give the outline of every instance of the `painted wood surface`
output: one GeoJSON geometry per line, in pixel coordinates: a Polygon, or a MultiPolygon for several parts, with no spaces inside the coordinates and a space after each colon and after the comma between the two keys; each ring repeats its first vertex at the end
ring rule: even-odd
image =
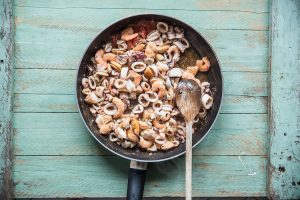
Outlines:
{"type": "Polygon", "coordinates": [[[0,2],[0,19],[1,17],[0,26],[0,199],[13,199],[12,170],[12,158],[13,160],[12,151],[12,94],[13,60],[13,24],[12,7],[12,3],[8,0],[4,0],[0,2]]]}
{"type": "MultiPolygon", "coordinates": [[[[40,94],[22,94],[17,93],[19,94],[15,94],[14,107],[14,111],[19,113],[19,112],[23,113],[46,112],[78,112],[76,104],[76,99],[75,95],[62,95],[40,94]]],[[[260,113],[263,114],[267,113],[267,97],[240,96],[233,96],[227,95],[226,97],[225,95],[220,113],[247,113],[256,114],[260,113]]]]}
{"type": "Polygon", "coordinates": [[[274,0],[272,3],[272,30],[271,41],[272,39],[271,56],[272,61],[271,70],[271,97],[270,111],[271,117],[270,126],[271,136],[270,141],[269,192],[270,197],[274,199],[300,199],[300,98],[300,67],[300,6],[300,2],[291,0],[285,1],[274,0]]]}
{"type": "MultiPolygon", "coordinates": [[[[76,10],[64,9],[46,9],[42,10],[30,7],[17,7],[15,10],[15,19],[17,27],[16,36],[16,68],[51,68],[74,69],[76,68],[84,50],[95,35],[113,21],[118,19],[111,19],[114,14],[115,10],[109,10],[100,17],[98,11],[88,9],[88,14],[92,16],[85,16],[93,21],[89,20],[82,16],[72,15],[76,10]],[[49,12],[54,13],[48,16],[49,12]],[[73,27],[79,25],[81,27],[73,27]]],[[[239,27],[234,30],[228,29],[232,24],[232,19],[237,18],[230,15],[230,11],[217,11],[214,13],[208,12],[208,14],[214,16],[217,14],[222,16],[214,20],[227,19],[220,22],[213,22],[218,27],[204,27],[204,25],[213,25],[209,22],[205,23],[195,23],[199,21],[208,20],[206,16],[200,16],[196,20],[194,14],[200,15],[204,12],[198,12],[176,11],[176,17],[185,17],[187,13],[192,13],[194,17],[187,17],[183,19],[194,26],[198,30],[210,41],[215,48],[219,57],[224,71],[246,71],[267,72],[268,44],[268,32],[266,26],[263,31],[256,31],[248,27],[239,27]],[[227,30],[221,30],[224,29],[223,23],[227,30]],[[231,45],[237,43],[240,45],[231,45]]],[[[264,13],[258,18],[263,20],[266,24],[268,17],[268,13],[264,13]]],[[[124,11],[129,12],[125,9],[120,9],[116,15],[118,18],[124,11]]],[[[247,18],[247,20],[239,20],[247,22],[251,20],[247,17],[242,15],[240,18],[247,18]]],[[[258,24],[257,19],[254,19],[250,24],[258,24]]],[[[166,14],[165,10],[156,12],[166,14]]],[[[136,13],[142,13],[137,10],[136,13]]],[[[101,11],[101,13],[107,10],[101,11]]]]}
{"type": "MultiPolygon", "coordinates": [[[[268,60],[269,8],[267,0],[252,1],[246,0],[204,1],[206,0],[180,1],[140,1],[134,3],[128,0],[101,1],[95,0],[86,1],[80,0],[74,1],[14,0],[15,42],[15,68],[14,131],[15,159],[14,176],[16,197],[125,197],[126,190],[128,162],[114,156],[96,143],[84,127],[76,109],[74,93],[75,75],[78,63],[86,47],[95,36],[108,25],[120,18],[133,14],[148,13],[155,13],[173,16],[190,24],[203,34],[213,46],[221,62],[225,87],[224,103],[219,117],[210,134],[194,151],[194,196],[266,196],[266,181],[268,118],[267,114],[268,94],[268,60]],[[241,158],[246,164],[246,169],[238,158],[243,154],[241,158]],[[257,173],[252,176],[248,175],[251,169],[257,173]]],[[[184,178],[183,157],[172,161],[151,165],[146,185],[145,196],[184,196],[183,183],[184,178]],[[170,171],[167,175],[164,171],[170,171]]]]}
{"type": "MultiPolygon", "coordinates": [[[[85,49],[90,42],[103,28],[91,30],[91,32],[87,35],[85,29],[74,32],[62,29],[52,29],[41,27],[34,27],[31,25],[24,25],[23,23],[18,26],[18,31],[16,32],[15,63],[15,67],[20,69],[29,68],[56,69],[76,69],[78,64],[85,49]],[[56,48],[51,47],[56,46],[56,48]]],[[[208,39],[214,47],[222,66],[223,71],[235,71],[258,72],[268,72],[268,31],[236,30],[203,30],[199,28],[204,37],[208,39]],[[233,43],[238,42],[238,46],[232,45],[228,45],[229,40],[233,43]]]]}
{"type": "MultiPolygon", "coordinates": [[[[23,197],[117,197],[122,196],[126,193],[127,175],[129,162],[114,156],[17,156],[15,161],[14,178],[16,185],[16,197],[23,197]]],[[[237,156],[193,156],[193,196],[266,196],[266,161],[265,157],[257,156],[242,156],[241,158],[249,170],[250,168],[257,174],[254,176],[249,176],[250,171],[245,169],[237,156]]],[[[144,195],[153,197],[166,196],[184,196],[184,156],[170,161],[154,164],[150,164],[144,195]]]]}
{"type": "MultiPolygon", "coordinates": [[[[69,70],[47,69],[15,69],[15,92],[18,93],[50,94],[75,94],[75,88],[76,70],[69,70]]],[[[223,72],[224,82],[224,95],[236,95],[259,96],[267,96],[267,81],[268,73],[238,72],[223,72]]]]}
{"type": "Polygon", "coordinates": [[[175,3],[171,0],[159,1],[161,0],[151,0],[152,4],[146,1],[139,0],[133,3],[129,1],[125,2],[123,0],[103,1],[100,4],[98,0],[89,0],[88,2],[84,0],[77,0],[75,5],[73,0],[53,0],[50,2],[46,0],[15,0],[13,5],[21,7],[50,8],[58,9],[71,8],[83,8],[102,9],[106,9],[110,8],[115,9],[141,9],[139,8],[150,10],[154,9],[157,10],[165,9],[166,10],[191,10],[200,11],[205,10],[236,11],[245,12],[262,13],[269,12],[268,0],[225,0],[221,1],[217,0],[212,0],[208,1],[204,0],[187,0],[179,1],[175,3]]]}
{"type": "MultiPolygon", "coordinates": [[[[15,156],[37,155],[63,155],[67,156],[86,155],[113,155],[101,146],[92,138],[87,130],[83,127],[77,128],[30,128],[26,129],[22,128],[16,128],[14,131],[15,156]]],[[[259,129],[251,129],[247,130],[241,129],[213,129],[203,142],[196,147],[193,152],[193,155],[203,155],[207,156],[224,155],[224,156],[229,155],[235,156],[243,154],[252,156],[259,155],[266,156],[268,147],[267,146],[268,142],[267,138],[268,130],[261,128],[259,129]]]]}

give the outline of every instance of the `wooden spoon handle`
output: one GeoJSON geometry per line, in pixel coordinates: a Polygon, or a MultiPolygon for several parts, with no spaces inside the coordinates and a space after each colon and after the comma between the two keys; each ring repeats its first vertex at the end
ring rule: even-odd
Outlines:
{"type": "Polygon", "coordinates": [[[185,184],[186,200],[191,200],[192,198],[192,128],[193,122],[187,122],[186,125],[186,166],[185,164],[186,169],[185,180],[185,184]]]}

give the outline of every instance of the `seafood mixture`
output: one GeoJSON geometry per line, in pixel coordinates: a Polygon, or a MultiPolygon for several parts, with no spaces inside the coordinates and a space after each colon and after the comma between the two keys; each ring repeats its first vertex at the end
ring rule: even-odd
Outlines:
{"type": "Polygon", "coordinates": [[[175,104],[175,90],[178,82],[182,79],[194,79],[200,86],[202,94],[201,100],[203,105],[198,116],[194,122],[197,123],[205,118],[207,112],[211,107],[213,103],[213,96],[208,82],[202,82],[194,76],[199,72],[206,72],[210,70],[210,63],[207,56],[195,61],[195,65],[187,67],[184,71],[177,64],[180,59],[181,54],[190,47],[189,41],[184,36],[184,30],[179,27],[162,22],[148,21],[145,20],[129,26],[119,34],[112,36],[111,40],[95,53],[88,68],[88,73],[86,77],[82,79],[82,92],[85,96],[84,100],[89,106],[90,111],[95,118],[95,122],[99,128],[99,133],[108,136],[109,140],[118,144],[125,148],[132,148],[136,146],[148,151],[167,150],[177,147],[181,143],[185,143],[185,122],[175,104]]]}

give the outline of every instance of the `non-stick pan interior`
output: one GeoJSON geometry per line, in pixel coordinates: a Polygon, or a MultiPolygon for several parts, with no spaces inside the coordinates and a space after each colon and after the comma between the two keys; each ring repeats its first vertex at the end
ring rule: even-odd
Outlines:
{"type": "Polygon", "coordinates": [[[126,18],[119,21],[111,25],[100,33],[89,46],[84,54],[78,70],[77,82],[76,84],[78,105],[82,118],[90,132],[99,143],[114,153],[128,159],[149,162],[161,161],[177,157],[185,152],[185,145],[183,144],[176,148],[165,152],[159,151],[151,153],[137,149],[139,148],[131,149],[126,149],[116,144],[109,141],[108,137],[99,134],[97,125],[94,121],[94,117],[90,114],[88,106],[84,101],[84,96],[81,92],[82,88],[81,83],[82,78],[87,74],[87,67],[90,63],[91,57],[93,57],[98,49],[102,48],[103,44],[110,40],[112,35],[121,31],[129,25],[144,19],[149,20],[161,21],[178,26],[184,29],[186,38],[188,39],[192,47],[202,56],[208,56],[212,66],[208,74],[208,80],[211,84],[211,88],[215,89],[214,98],[214,103],[208,114],[206,122],[204,125],[197,127],[196,131],[193,135],[193,145],[198,144],[204,137],[206,135],[213,124],[218,114],[221,103],[223,87],[221,69],[217,58],[213,50],[204,38],[190,26],[176,19],[170,17],[158,15],[147,14],[145,15],[139,15],[126,18]]]}

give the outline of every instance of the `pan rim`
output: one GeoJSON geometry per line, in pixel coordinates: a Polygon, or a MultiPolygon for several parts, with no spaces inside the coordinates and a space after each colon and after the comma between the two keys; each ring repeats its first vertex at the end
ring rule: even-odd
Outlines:
{"type": "Polygon", "coordinates": [[[166,15],[158,14],[154,14],[148,13],[146,14],[141,14],[129,15],[115,21],[109,25],[107,26],[96,35],[92,41],[87,47],[84,52],[79,62],[76,75],[75,84],[75,95],[77,107],[78,111],[79,109],[80,116],[85,126],[89,132],[94,138],[97,142],[101,144],[104,148],[108,150],[112,153],[116,155],[131,161],[143,162],[147,163],[160,162],[170,160],[178,157],[185,154],[186,152],[185,150],[172,156],[160,159],[153,159],[148,160],[132,158],[129,156],[123,155],[117,152],[110,148],[97,138],[94,133],[87,124],[83,115],[80,108],[80,104],[79,100],[77,96],[79,88],[77,85],[79,74],[80,67],[83,59],[86,53],[90,47],[92,43],[96,40],[98,36],[108,28],[117,23],[120,21],[132,18],[134,17],[147,16],[165,17],[176,20],[184,24],[197,33],[206,43],[209,47],[218,63],[220,70],[221,85],[222,87],[221,93],[220,104],[217,110],[216,116],[214,118],[210,126],[206,132],[204,134],[192,147],[193,148],[199,144],[208,134],[214,125],[220,113],[221,108],[223,103],[224,87],[223,77],[223,73],[221,69],[221,65],[215,51],[205,37],[199,32],[191,26],[185,22],[174,17],[166,15]]]}

